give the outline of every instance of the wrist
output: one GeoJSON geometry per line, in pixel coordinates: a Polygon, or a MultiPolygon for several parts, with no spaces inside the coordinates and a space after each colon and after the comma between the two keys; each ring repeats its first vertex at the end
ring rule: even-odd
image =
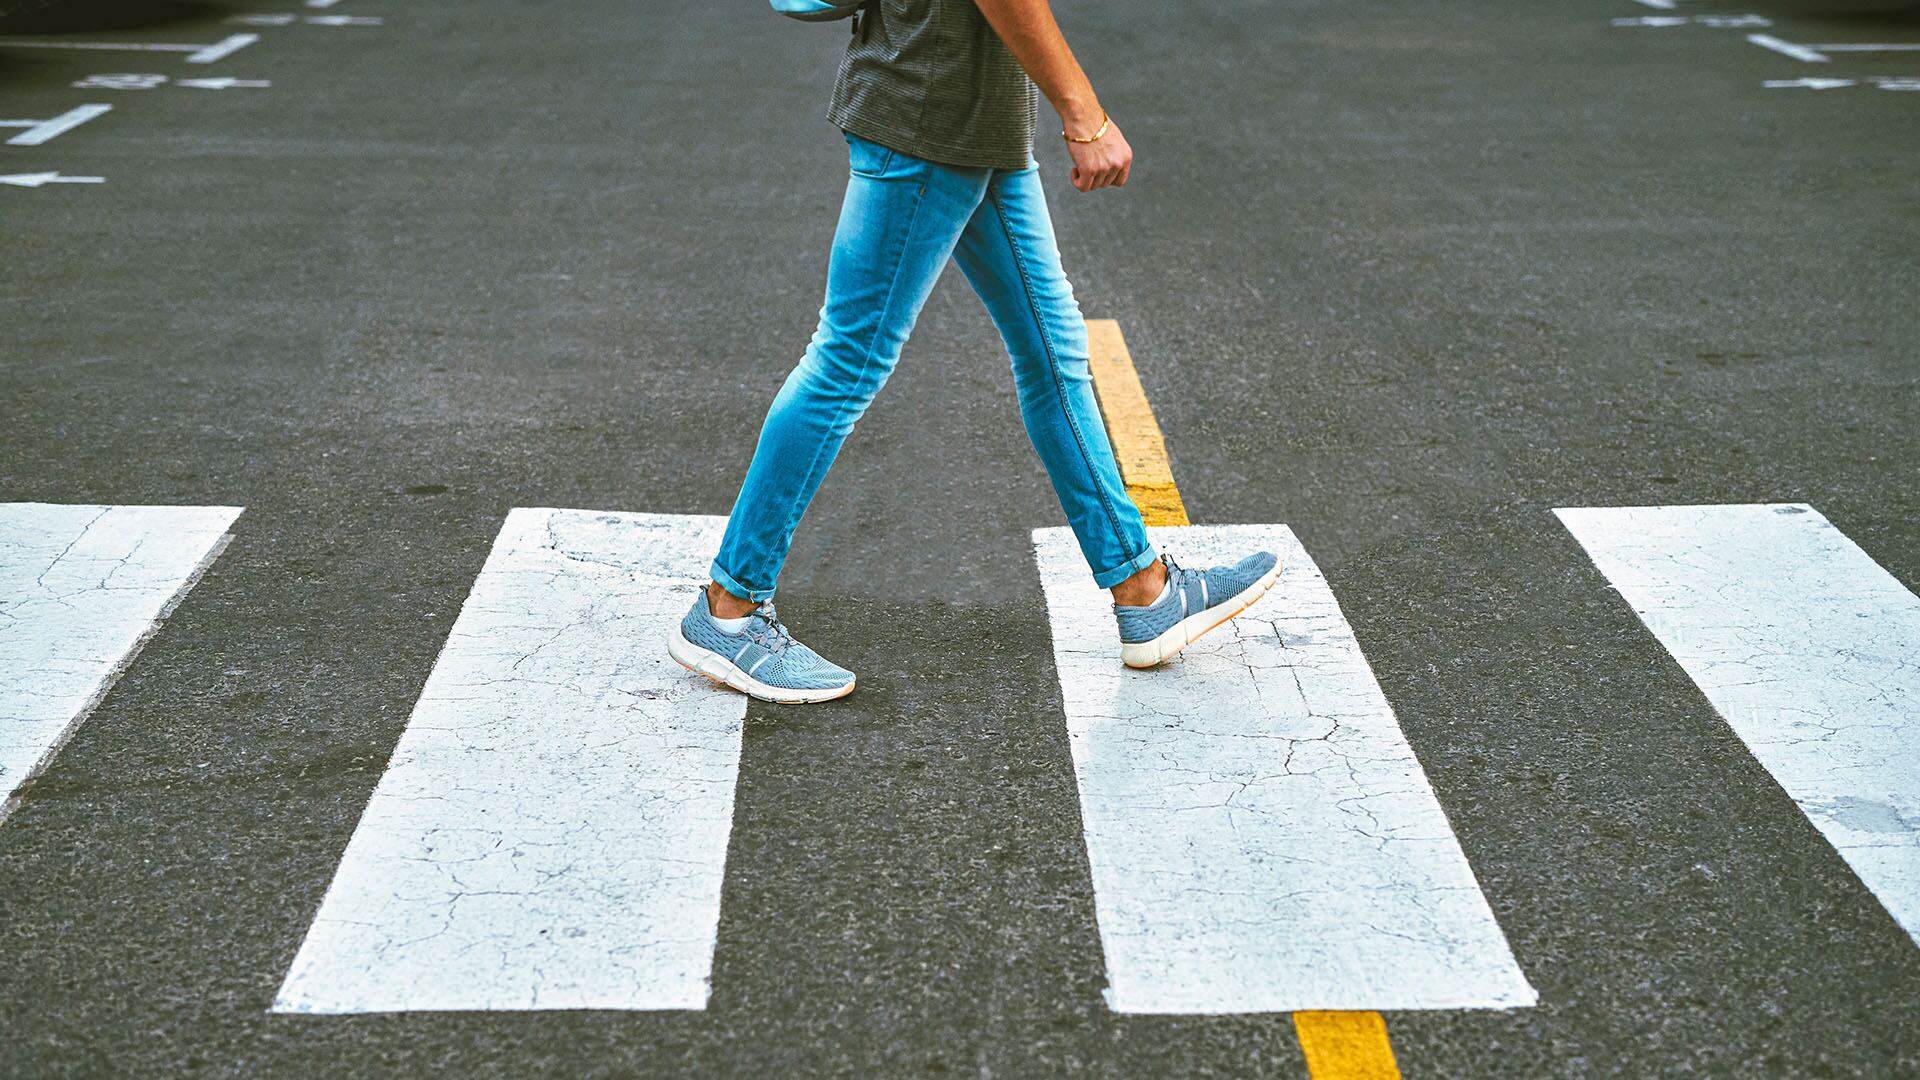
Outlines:
{"type": "Polygon", "coordinates": [[[1106,118],[1104,111],[1095,97],[1089,95],[1083,98],[1064,101],[1057,104],[1056,109],[1060,116],[1063,128],[1067,134],[1076,137],[1086,137],[1098,130],[1106,118]]]}

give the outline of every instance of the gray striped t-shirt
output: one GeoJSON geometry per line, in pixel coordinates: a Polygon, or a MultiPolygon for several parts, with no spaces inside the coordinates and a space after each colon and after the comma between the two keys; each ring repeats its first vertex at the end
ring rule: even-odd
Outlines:
{"type": "Polygon", "coordinates": [[[1021,169],[1030,161],[1037,110],[1037,89],[972,0],[872,0],[855,18],[850,43],[838,71],[827,117],[836,125],[866,139],[924,159],[951,164],[1021,169]]]}

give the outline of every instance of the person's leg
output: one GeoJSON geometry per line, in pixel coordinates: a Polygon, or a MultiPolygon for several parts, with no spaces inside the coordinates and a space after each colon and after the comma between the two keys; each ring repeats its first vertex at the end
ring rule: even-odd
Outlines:
{"type": "Polygon", "coordinates": [[[1166,582],[1138,510],[1127,493],[1099,411],[1091,379],[1085,322],[1062,267],[1037,167],[995,172],[955,251],[955,258],[998,327],[1011,359],[1022,417],[1030,438],[1043,463],[1098,586],[1143,594],[1116,598],[1147,604],[1166,582]]]}
{"type": "Polygon", "coordinates": [[[1276,582],[1281,562],[1272,552],[1256,552],[1233,563],[1202,570],[1185,568],[1153,551],[1140,516],[1125,489],[1101,420],[1091,383],[1084,320],[1063,272],[1036,168],[996,172],[956,251],[956,257],[998,326],[1012,358],[1023,417],[1098,584],[1113,590],[1122,662],[1139,668],[1159,664],[1248,608],[1276,582]]]}
{"type": "Polygon", "coordinates": [[[847,435],[889,375],[925,301],[981,196],[992,170],[933,164],[849,134],[850,178],[831,252],[825,301],[811,342],[772,403],[710,574],[733,598],[756,603],[771,597],[794,530],[847,435]]]}

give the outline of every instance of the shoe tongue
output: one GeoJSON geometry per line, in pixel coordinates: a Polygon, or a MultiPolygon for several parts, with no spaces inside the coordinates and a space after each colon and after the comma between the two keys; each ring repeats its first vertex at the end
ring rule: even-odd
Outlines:
{"type": "Polygon", "coordinates": [[[772,600],[764,601],[751,612],[749,617],[761,623],[763,631],[771,638],[771,642],[762,642],[770,647],[784,648],[788,640],[777,620],[777,616],[772,600]]]}

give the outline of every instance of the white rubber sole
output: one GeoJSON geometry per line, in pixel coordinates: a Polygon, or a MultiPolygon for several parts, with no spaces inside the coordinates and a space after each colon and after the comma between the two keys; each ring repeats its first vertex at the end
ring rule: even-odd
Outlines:
{"type": "Polygon", "coordinates": [[[760,700],[788,704],[814,703],[843,697],[853,692],[856,680],[850,680],[845,686],[820,689],[802,689],[775,687],[755,679],[727,658],[690,642],[676,623],[668,643],[668,652],[673,659],[687,669],[760,700]]]}
{"type": "Polygon", "coordinates": [[[1255,582],[1227,601],[1183,619],[1154,639],[1136,643],[1121,643],[1121,660],[1127,667],[1146,668],[1160,664],[1177,654],[1185,647],[1244,611],[1268,591],[1277,580],[1285,563],[1277,560],[1275,566],[1255,582]]]}

